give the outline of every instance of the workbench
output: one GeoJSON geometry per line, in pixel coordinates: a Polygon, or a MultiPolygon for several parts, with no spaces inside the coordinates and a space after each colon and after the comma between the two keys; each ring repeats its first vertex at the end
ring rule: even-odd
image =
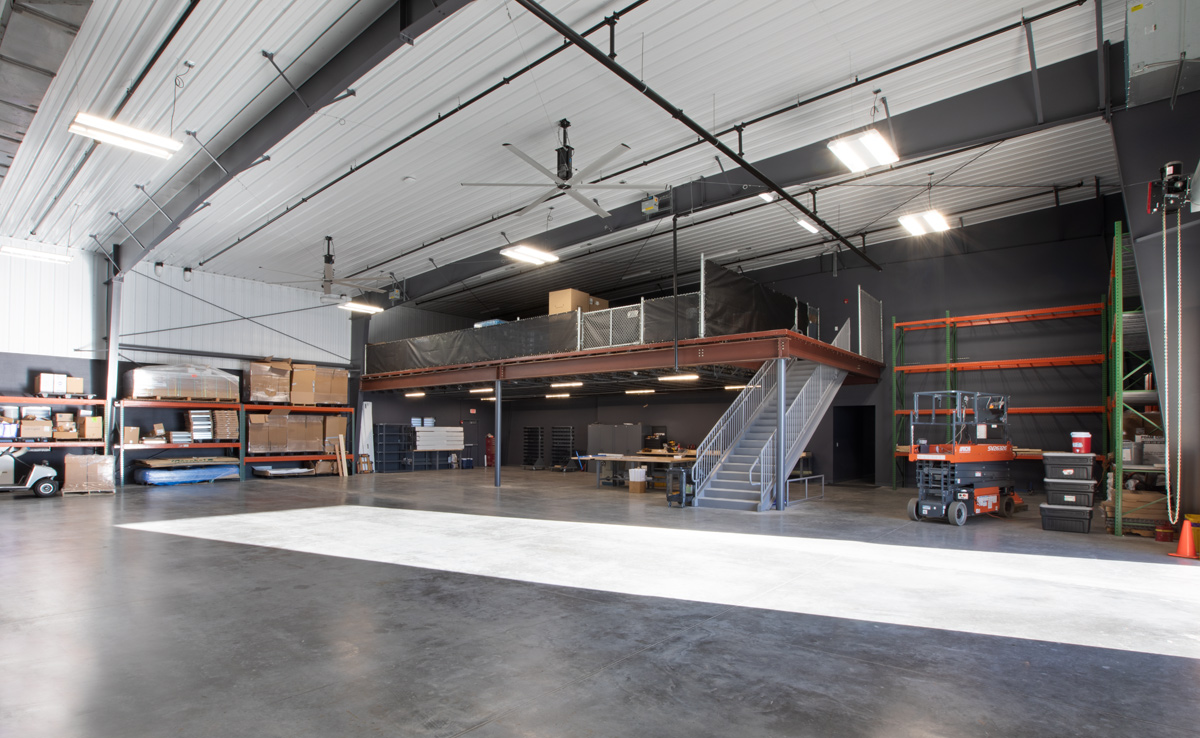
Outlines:
{"type": "MultiPolygon", "coordinates": [[[[624,463],[626,471],[631,464],[666,465],[668,469],[677,468],[683,469],[695,463],[695,456],[658,454],[648,455],[598,455],[579,456],[578,459],[585,461],[624,463]]],[[[596,463],[596,486],[600,488],[602,480],[601,471],[602,464],[596,463]]],[[[610,481],[614,480],[615,474],[610,474],[610,481]]]]}

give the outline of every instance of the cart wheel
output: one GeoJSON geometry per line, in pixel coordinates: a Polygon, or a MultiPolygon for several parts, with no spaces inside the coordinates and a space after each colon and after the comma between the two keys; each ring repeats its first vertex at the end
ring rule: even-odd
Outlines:
{"type": "Polygon", "coordinates": [[[34,486],[32,492],[39,497],[52,497],[58,492],[59,486],[56,481],[49,479],[44,479],[37,482],[34,486]]]}
{"type": "Polygon", "coordinates": [[[958,526],[964,525],[968,517],[968,511],[966,505],[960,501],[955,501],[947,508],[947,517],[948,521],[958,526]]]}
{"type": "Polygon", "coordinates": [[[919,503],[918,498],[912,498],[908,501],[907,508],[907,513],[911,520],[917,521],[921,520],[918,507],[919,503]]]}
{"type": "Polygon", "coordinates": [[[1010,494],[1002,497],[1001,508],[1001,514],[1006,518],[1012,518],[1015,513],[1015,502],[1010,494]]]}

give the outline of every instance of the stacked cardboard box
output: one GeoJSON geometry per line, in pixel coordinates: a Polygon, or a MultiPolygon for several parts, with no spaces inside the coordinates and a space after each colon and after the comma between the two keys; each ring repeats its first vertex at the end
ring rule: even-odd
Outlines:
{"type": "Polygon", "coordinates": [[[237,440],[239,437],[238,415],[236,410],[213,410],[213,438],[223,440],[237,440]]]}
{"type": "Polygon", "coordinates": [[[285,403],[290,402],[291,392],[291,386],[292,364],[290,360],[277,360],[269,358],[259,361],[251,362],[249,367],[248,394],[247,398],[249,402],[262,402],[285,403]]]}
{"type": "Polygon", "coordinates": [[[290,452],[298,452],[321,453],[323,449],[323,417],[310,415],[290,415],[287,419],[287,443],[286,450],[290,452]]]}
{"type": "Polygon", "coordinates": [[[124,382],[126,396],[135,399],[168,399],[230,401],[237,401],[239,392],[239,381],[236,376],[207,366],[191,365],[162,365],[141,367],[125,373],[124,382]]]}
{"type": "Polygon", "coordinates": [[[570,289],[549,292],[549,298],[548,313],[552,315],[557,314],[575,312],[578,308],[583,312],[588,312],[608,309],[608,301],[591,296],[579,290],[570,289]]]}
{"type": "Polygon", "coordinates": [[[247,415],[248,441],[246,450],[250,453],[275,453],[288,452],[335,453],[338,435],[346,436],[347,419],[340,416],[324,418],[318,415],[292,414],[286,410],[276,410],[269,413],[252,413],[247,415]]]}
{"type": "Polygon", "coordinates": [[[96,440],[103,438],[103,418],[100,416],[83,416],[81,413],[76,420],[76,426],[79,439],[96,440]]]}
{"type": "Polygon", "coordinates": [[[248,431],[247,448],[248,453],[263,453],[284,452],[288,450],[288,410],[277,410],[267,414],[252,413],[247,415],[247,427],[248,431]]]}
{"type": "Polygon", "coordinates": [[[83,386],[83,378],[75,377],[70,377],[64,374],[41,373],[35,376],[33,393],[45,395],[82,395],[84,391],[83,386]]]}
{"type": "MultiPolygon", "coordinates": [[[[1122,525],[1124,530],[1143,530],[1152,532],[1158,523],[1169,522],[1165,493],[1159,492],[1145,492],[1123,491],[1121,495],[1122,499],[1122,525]]],[[[1115,501],[1111,498],[1100,504],[1106,519],[1106,527],[1111,528],[1115,527],[1115,501]]]]}
{"type": "Polygon", "coordinates": [[[114,476],[114,456],[87,454],[69,454],[64,457],[65,477],[62,492],[115,491],[114,476]]]}
{"type": "Polygon", "coordinates": [[[291,405],[346,405],[348,398],[348,370],[320,367],[309,364],[294,364],[292,368],[291,391],[291,405]]]}

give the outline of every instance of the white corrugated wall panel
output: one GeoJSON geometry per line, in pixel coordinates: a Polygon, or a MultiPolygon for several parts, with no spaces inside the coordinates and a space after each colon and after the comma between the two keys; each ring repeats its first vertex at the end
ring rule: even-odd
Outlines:
{"type": "Polygon", "coordinates": [[[94,254],[78,253],[69,264],[58,264],[0,255],[0,274],[4,275],[4,283],[0,288],[0,308],[3,312],[5,326],[0,331],[0,352],[88,359],[102,357],[105,314],[104,259],[94,254]]]}
{"type": "MultiPolygon", "coordinates": [[[[194,271],[191,282],[184,281],[182,269],[166,266],[161,276],[155,276],[153,264],[143,263],[126,277],[121,319],[121,342],[123,346],[151,346],[203,356],[210,353],[250,356],[273,356],[305,361],[341,364],[350,362],[350,313],[333,305],[322,305],[316,292],[194,271]]],[[[156,351],[155,361],[178,364],[180,356],[156,351]]],[[[137,359],[147,362],[146,350],[137,359]]]]}

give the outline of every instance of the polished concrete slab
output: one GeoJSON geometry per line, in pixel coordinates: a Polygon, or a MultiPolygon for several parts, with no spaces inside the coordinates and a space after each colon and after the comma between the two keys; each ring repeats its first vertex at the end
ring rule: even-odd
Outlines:
{"type": "Polygon", "coordinates": [[[1200,716],[1194,618],[1197,565],[1165,557],[1170,546],[1147,540],[1042,532],[1034,512],[1013,520],[977,519],[962,528],[906,520],[904,492],[831,487],[827,498],[766,515],[666,507],[661,495],[592,488],[589,475],[506,471],[506,487],[494,491],[487,470],[299,480],[258,480],[174,488],[130,488],[114,497],[0,500],[0,670],[0,736],[750,735],[811,736],[1194,735],[1200,716]],[[723,577],[697,577],[697,562],[719,558],[723,546],[734,556],[723,577]],[[639,573],[638,588],[620,583],[623,566],[639,573]]]}

